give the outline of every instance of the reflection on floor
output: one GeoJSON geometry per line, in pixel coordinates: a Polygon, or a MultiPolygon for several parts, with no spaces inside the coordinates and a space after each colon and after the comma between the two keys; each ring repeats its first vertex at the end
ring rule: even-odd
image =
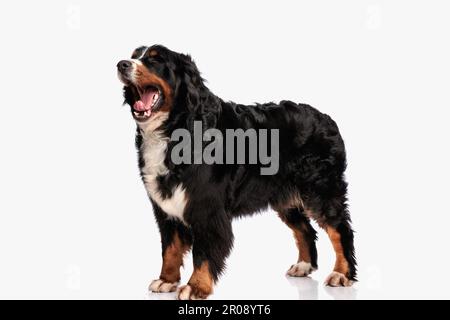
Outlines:
{"type": "MultiPolygon", "coordinates": [[[[293,286],[297,288],[299,300],[317,300],[319,297],[319,291],[318,287],[320,282],[309,277],[294,277],[286,276],[289,283],[293,286]]],[[[334,287],[324,286],[325,292],[332,298],[336,300],[355,300],[357,297],[357,289],[354,287],[334,287]]]]}
{"type": "MultiPolygon", "coordinates": [[[[291,286],[296,288],[298,293],[298,300],[319,300],[319,282],[316,280],[309,277],[294,277],[286,276],[287,281],[291,286]]],[[[324,290],[332,299],[337,300],[353,300],[357,299],[357,289],[354,287],[331,287],[320,284],[324,289],[324,290]]],[[[149,292],[146,299],[151,300],[172,300],[176,299],[176,293],[153,293],[149,292]]],[[[214,299],[214,295],[210,298],[214,299]]]]}

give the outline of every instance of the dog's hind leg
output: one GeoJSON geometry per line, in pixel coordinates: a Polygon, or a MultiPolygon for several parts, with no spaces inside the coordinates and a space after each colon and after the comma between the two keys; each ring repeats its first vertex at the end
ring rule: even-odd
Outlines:
{"type": "Polygon", "coordinates": [[[308,217],[303,214],[303,210],[295,208],[289,209],[279,211],[278,214],[284,223],[286,223],[288,227],[292,229],[296,242],[299,253],[298,259],[296,264],[292,265],[287,274],[291,276],[303,277],[308,275],[317,268],[317,251],[315,243],[317,239],[317,233],[311,225],[308,217]]]}
{"type": "Polygon", "coordinates": [[[353,231],[350,224],[350,217],[347,208],[345,195],[336,195],[331,198],[317,195],[313,197],[304,197],[310,200],[305,200],[305,211],[307,215],[315,219],[318,223],[327,233],[332,243],[336,256],[335,265],[333,271],[325,281],[325,285],[336,286],[350,286],[356,278],[356,262],[353,242],[354,238],[353,231]]]}
{"type": "Polygon", "coordinates": [[[324,227],[331,241],[336,254],[336,260],[333,272],[329,275],[325,281],[325,285],[336,286],[350,286],[355,279],[356,281],[356,262],[354,254],[353,239],[353,231],[350,226],[349,221],[345,220],[335,225],[326,223],[324,227]]]}

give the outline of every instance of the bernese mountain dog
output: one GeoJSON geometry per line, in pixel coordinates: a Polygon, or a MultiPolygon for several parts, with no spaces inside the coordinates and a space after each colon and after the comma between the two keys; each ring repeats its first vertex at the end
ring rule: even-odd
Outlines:
{"type": "MultiPolygon", "coordinates": [[[[336,255],[334,269],[324,282],[331,286],[350,286],[356,279],[356,268],[351,221],[347,206],[347,184],[344,177],[346,166],[346,154],[343,140],[336,124],[329,116],[308,105],[289,102],[244,105],[222,100],[210,91],[191,57],[172,51],[160,45],[138,47],[132,54],[131,59],[121,60],[117,65],[119,78],[123,82],[125,103],[131,107],[131,113],[137,125],[135,144],[138,152],[138,162],[141,176],[151,202],[161,236],[162,250],[162,268],[159,278],[150,283],[149,290],[153,292],[177,292],[178,299],[205,299],[212,293],[214,285],[225,268],[225,261],[233,246],[232,219],[272,208],[293,232],[298,249],[298,261],[287,270],[288,276],[305,277],[317,268],[316,232],[311,225],[310,218],[328,233],[336,255]],[[193,134],[195,122],[200,122],[204,129],[215,129],[223,133],[229,129],[277,129],[279,138],[277,149],[267,146],[278,152],[279,168],[275,174],[261,174],[261,168],[267,163],[243,163],[238,161],[234,163],[174,163],[170,153],[178,143],[170,137],[175,130],[184,129],[193,134]],[[178,288],[183,257],[192,248],[194,270],[187,284],[178,288]]],[[[248,150],[262,146],[248,145],[248,150]]],[[[230,149],[222,149],[225,154],[230,149]]]]}

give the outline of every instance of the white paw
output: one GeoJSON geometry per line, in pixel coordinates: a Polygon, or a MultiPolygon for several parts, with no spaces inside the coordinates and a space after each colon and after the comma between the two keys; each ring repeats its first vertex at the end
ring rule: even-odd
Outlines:
{"type": "Polygon", "coordinates": [[[310,274],[314,269],[310,263],[304,261],[300,261],[299,263],[292,265],[288,271],[287,270],[287,275],[294,277],[304,277],[310,274]]]}
{"type": "Polygon", "coordinates": [[[164,280],[158,279],[153,281],[152,281],[149,287],[149,291],[154,292],[163,293],[172,292],[176,291],[176,289],[179,283],[177,282],[172,283],[163,281],[164,280]]]}
{"type": "Polygon", "coordinates": [[[202,292],[198,290],[194,290],[191,285],[188,284],[179,288],[177,296],[178,300],[202,300],[207,298],[210,293],[202,292]]]}
{"type": "Polygon", "coordinates": [[[325,285],[336,287],[342,286],[347,287],[351,286],[353,283],[352,281],[347,278],[344,274],[334,271],[326,278],[325,283],[325,285]]]}
{"type": "Polygon", "coordinates": [[[190,285],[186,285],[182,287],[180,287],[178,294],[178,299],[181,300],[190,300],[192,289],[190,285]]]}

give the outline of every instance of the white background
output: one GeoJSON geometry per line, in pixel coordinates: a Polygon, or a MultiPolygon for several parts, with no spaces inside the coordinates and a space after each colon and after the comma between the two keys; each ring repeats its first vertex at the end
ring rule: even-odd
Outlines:
{"type": "MultiPolygon", "coordinates": [[[[350,206],[355,230],[360,282],[352,288],[326,288],[321,284],[333,267],[334,255],[326,233],[319,231],[319,270],[309,279],[288,279],[283,274],[296,259],[297,253],[291,233],[272,211],[250,218],[234,222],[235,248],[228,262],[228,269],[216,288],[213,299],[230,299],[449,298],[450,282],[448,184],[449,179],[448,124],[450,69],[448,1],[221,1],[144,1],[2,1],[0,5],[1,60],[0,159],[0,298],[100,298],[171,299],[174,294],[147,294],[147,285],[159,274],[161,262],[159,236],[150,205],[138,174],[134,138],[135,126],[127,108],[122,106],[121,85],[116,76],[116,62],[128,57],[136,46],[160,43],[174,50],[192,54],[213,92],[225,99],[244,103],[289,100],[311,104],[336,119],[346,143],[349,163],[347,175],[350,186],[350,206]]],[[[192,269],[190,257],[181,278],[186,282],[192,269]]]]}

